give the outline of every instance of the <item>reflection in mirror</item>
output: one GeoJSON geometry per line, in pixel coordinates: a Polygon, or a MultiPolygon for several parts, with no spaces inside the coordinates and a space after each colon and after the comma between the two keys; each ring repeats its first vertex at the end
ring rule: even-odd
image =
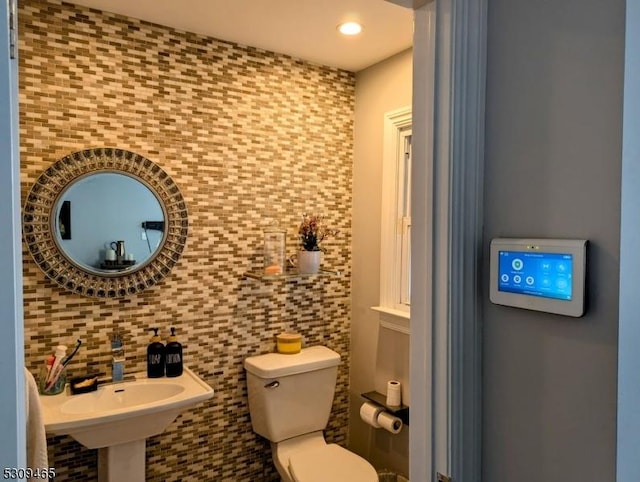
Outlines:
{"type": "Polygon", "coordinates": [[[84,296],[98,298],[115,298],[136,294],[162,281],[180,259],[187,239],[188,227],[187,209],[179,188],[168,174],[152,161],[138,154],[122,149],[106,147],[81,150],[70,154],[56,161],[38,177],[27,196],[23,211],[23,228],[24,240],[35,262],[48,278],[68,291],[84,296]]]}
{"type": "Polygon", "coordinates": [[[148,229],[147,224],[151,222],[153,227],[164,226],[164,214],[160,202],[150,189],[140,181],[124,174],[109,172],[100,172],[83,177],[70,184],[56,203],[57,243],[68,258],[80,267],[92,270],[109,270],[130,269],[134,266],[143,265],[159,248],[163,239],[163,229],[148,229]],[[117,250],[116,240],[123,241],[121,250],[117,250]],[[70,226],[74,228],[70,236],[70,226]],[[61,220],[66,217],[66,223],[61,220]],[[65,209],[67,214],[63,216],[65,209]]]}

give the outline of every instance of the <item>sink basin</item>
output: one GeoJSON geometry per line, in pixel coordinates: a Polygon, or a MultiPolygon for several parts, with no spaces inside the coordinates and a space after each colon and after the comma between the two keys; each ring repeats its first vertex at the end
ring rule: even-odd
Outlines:
{"type": "Polygon", "coordinates": [[[60,406],[60,412],[64,414],[74,414],[105,413],[123,409],[140,407],[149,404],[163,401],[181,393],[186,389],[182,384],[172,383],[160,383],[148,382],[146,383],[129,383],[122,385],[114,385],[89,393],[78,396],[72,396],[60,406]]]}
{"type": "Polygon", "coordinates": [[[91,449],[112,446],[145,439],[163,432],[170,423],[183,411],[213,396],[213,389],[189,369],[185,367],[181,377],[169,378],[148,379],[145,374],[136,374],[136,380],[99,386],[96,391],[78,395],[69,395],[65,393],[53,396],[40,396],[46,433],[56,435],[69,435],[82,444],[91,449]]]}

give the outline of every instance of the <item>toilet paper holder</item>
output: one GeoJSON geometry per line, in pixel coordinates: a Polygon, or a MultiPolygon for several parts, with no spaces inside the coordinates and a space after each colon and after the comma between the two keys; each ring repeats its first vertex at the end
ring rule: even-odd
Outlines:
{"type": "Polygon", "coordinates": [[[372,402],[383,407],[388,412],[401,419],[404,425],[409,425],[409,406],[403,404],[399,406],[393,406],[387,405],[386,400],[386,396],[378,392],[374,391],[363,393],[360,395],[367,400],[372,402]]]}

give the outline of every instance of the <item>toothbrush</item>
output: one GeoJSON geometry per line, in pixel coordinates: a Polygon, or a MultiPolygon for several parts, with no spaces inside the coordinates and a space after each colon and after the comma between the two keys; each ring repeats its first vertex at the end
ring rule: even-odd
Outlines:
{"type": "Polygon", "coordinates": [[[47,373],[45,378],[45,382],[47,382],[50,377],[50,373],[53,366],[55,360],[55,356],[53,354],[49,355],[48,355],[45,361],[45,365],[47,370],[47,373]]]}
{"type": "Polygon", "coordinates": [[[55,375],[62,360],[65,357],[67,348],[65,345],[58,345],[56,348],[54,357],[55,357],[53,365],[51,369],[48,374],[49,375],[46,381],[49,386],[52,380],[55,375]]]}
{"type": "Polygon", "coordinates": [[[75,347],[71,354],[65,357],[62,361],[62,366],[65,367],[71,360],[75,355],[79,349],[82,343],[81,339],[78,339],[75,347]]]}
{"type": "Polygon", "coordinates": [[[56,384],[63,370],[68,364],[75,355],[83,342],[79,339],[78,339],[75,347],[71,354],[63,358],[61,362],[55,367],[51,371],[52,375],[46,388],[49,389],[56,384]]]}

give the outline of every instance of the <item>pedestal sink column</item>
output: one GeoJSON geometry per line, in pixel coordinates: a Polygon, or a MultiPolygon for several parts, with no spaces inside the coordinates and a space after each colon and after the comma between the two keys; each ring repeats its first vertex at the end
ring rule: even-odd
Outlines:
{"type": "Polygon", "coordinates": [[[145,464],[146,440],[142,439],[131,442],[100,448],[98,454],[98,482],[120,482],[124,481],[133,482],[145,482],[145,464]]]}

